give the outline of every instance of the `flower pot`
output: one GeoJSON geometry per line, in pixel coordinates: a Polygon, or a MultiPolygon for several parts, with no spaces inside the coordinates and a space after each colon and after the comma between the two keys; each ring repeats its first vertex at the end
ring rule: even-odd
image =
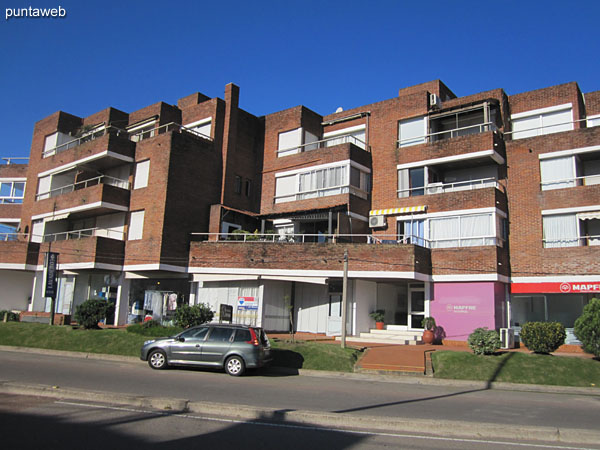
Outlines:
{"type": "Polygon", "coordinates": [[[434,332],[431,330],[425,330],[423,333],[422,339],[425,344],[432,344],[434,341],[434,332]]]}
{"type": "Polygon", "coordinates": [[[384,328],[384,322],[376,322],[376,329],[381,330],[385,329],[384,328]]]}

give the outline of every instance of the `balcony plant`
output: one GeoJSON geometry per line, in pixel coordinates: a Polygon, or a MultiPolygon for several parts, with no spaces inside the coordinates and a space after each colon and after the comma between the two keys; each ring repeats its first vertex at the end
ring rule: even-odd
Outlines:
{"type": "Polygon", "coordinates": [[[371,318],[375,320],[376,324],[376,328],[380,330],[384,329],[385,310],[381,309],[377,309],[379,310],[372,311],[369,315],[371,318]]]}
{"type": "Polygon", "coordinates": [[[435,337],[434,332],[436,328],[436,322],[434,318],[429,316],[422,319],[422,326],[424,330],[422,338],[423,342],[427,344],[433,344],[435,337]]]}

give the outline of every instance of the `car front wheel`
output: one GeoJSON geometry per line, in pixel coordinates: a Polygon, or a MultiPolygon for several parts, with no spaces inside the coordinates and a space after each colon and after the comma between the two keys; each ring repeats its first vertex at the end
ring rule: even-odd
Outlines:
{"type": "Polygon", "coordinates": [[[149,366],[153,369],[159,370],[166,369],[168,366],[166,355],[162,350],[153,350],[148,357],[148,362],[149,366]]]}
{"type": "Polygon", "coordinates": [[[241,357],[237,356],[231,356],[226,360],[224,368],[227,373],[232,376],[241,376],[245,371],[245,365],[244,361],[241,357]]]}

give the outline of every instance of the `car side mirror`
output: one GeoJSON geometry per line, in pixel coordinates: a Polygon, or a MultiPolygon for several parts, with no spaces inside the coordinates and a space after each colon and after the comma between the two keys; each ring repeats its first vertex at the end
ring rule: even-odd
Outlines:
{"type": "Polygon", "coordinates": [[[183,337],[179,337],[177,340],[180,342],[185,342],[185,338],[183,337]]]}

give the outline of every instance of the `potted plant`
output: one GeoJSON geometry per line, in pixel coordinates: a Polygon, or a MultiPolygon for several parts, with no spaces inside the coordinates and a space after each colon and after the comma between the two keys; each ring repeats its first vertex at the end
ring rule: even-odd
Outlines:
{"type": "Polygon", "coordinates": [[[375,320],[377,329],[382,330],[384,329],[385,310],[381,309],[379,309],[374,311],[369,314],[371,318],[375,320]]]}
{"type": "Polygon", "coordinates": [[[434,331],[436,327],[436,320],[432,317],[425,317],[422,321],[422,326],[424,330],[422,338],[423,342],[427,344],[432,344],[435,338],[434,331]]]}

